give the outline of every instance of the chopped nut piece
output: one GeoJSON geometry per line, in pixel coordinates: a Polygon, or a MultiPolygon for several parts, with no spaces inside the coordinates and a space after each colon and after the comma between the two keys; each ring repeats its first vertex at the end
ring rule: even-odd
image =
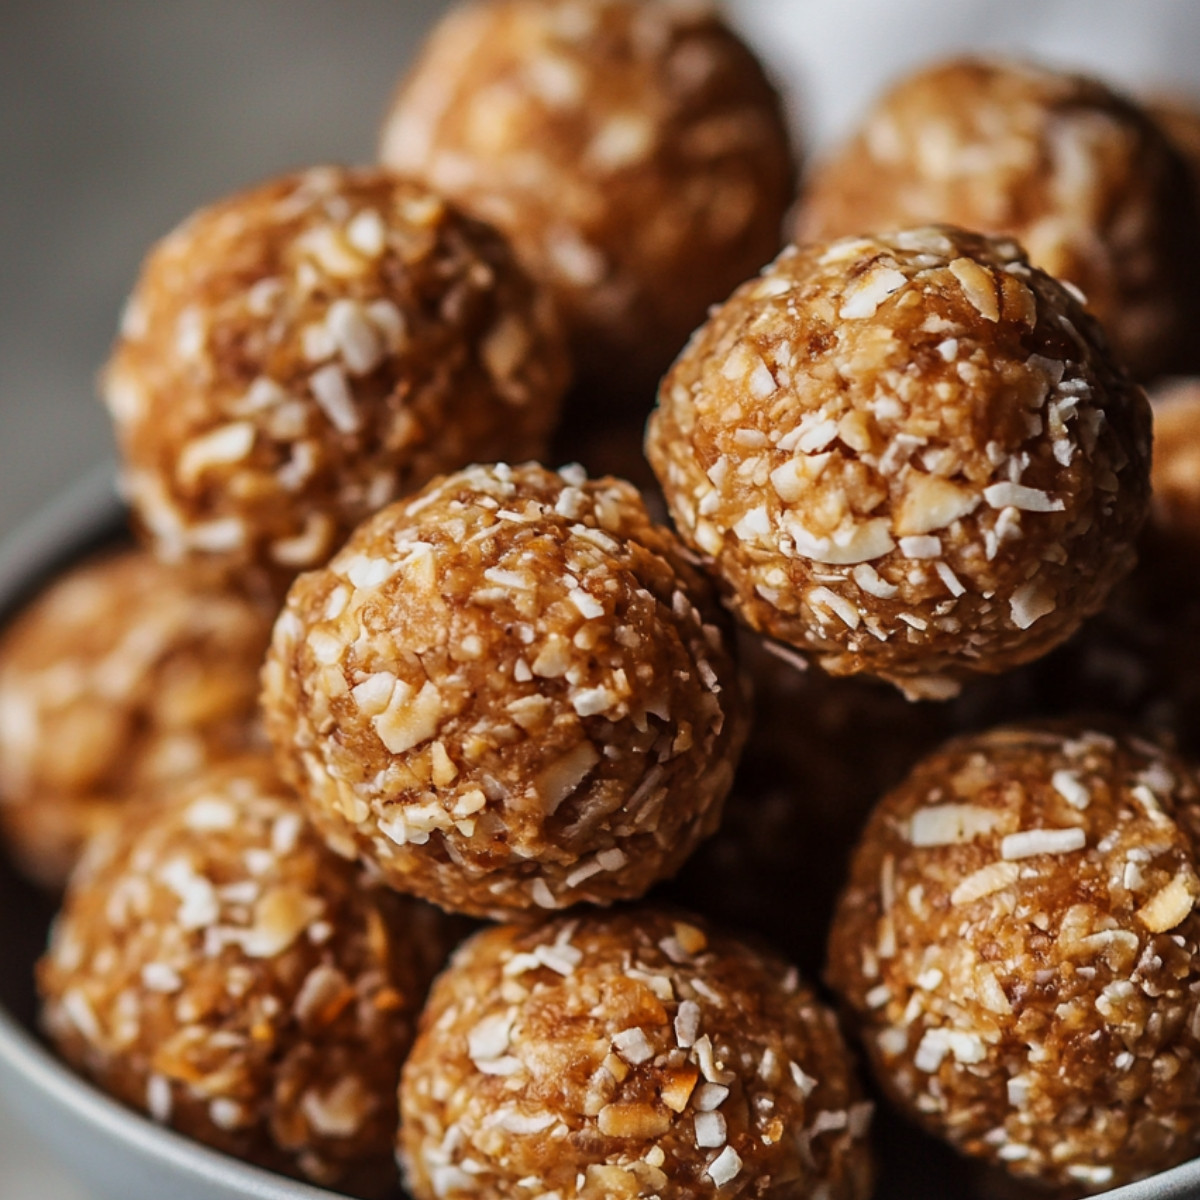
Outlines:
{"type": "Polygon", "coordinates": [[[1200,884],[1194,871],[1190,868],[1178,874],[1139,910],[1137,915],[1144,925],[1154,933],[1161,933],[1175,928],[1189,916],[1200,893],[1200,884]]]}
{"type": "Polygon", "coordinates": [[[652,1106],[639,1103],[609,1104],[600,1111],[597,1124],[600,1133],[610,1137],[648,1139],[659,1137],[670,1129],[671,1119],[669,1113],[658,1111],[652,1106]]]}
{"type": "Polygon", "coordinates": [[[699,1078],[699,1071],[691,1067],[664,1072],[664,1081],[658,1094],[663,1104],[673,1112],[682,1113],[686,1108],[699,1078]]]}

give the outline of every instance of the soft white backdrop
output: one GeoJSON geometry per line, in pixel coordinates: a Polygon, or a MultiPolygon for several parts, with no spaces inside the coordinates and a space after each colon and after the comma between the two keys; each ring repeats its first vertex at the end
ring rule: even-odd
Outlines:
{"type": "MultiPolygon", "coordinates": [[[[394,80],[439,0],[124,0],[7,0],[0,39],[0,535],[91,465],[112,453],[105,418],[94,398],[93,375],[104,357],[120,305],[146,245],[200,203],[282,169],[322,161],[365,161],[373,152],[375,127],[394,80]]],[[[883,82],[923,59],[972,49],[1027,54],[1104,74],[1130,89],[1192,88],[1200,96],[1200,0],[730,0],[729,9],[765,55],[788,96],[807,145],[819,149],[844,132],[883,82]]],[[[77,1200],[81,1189],[57,1174],[9,1114],[0,1112],[0,1200],[77,1200]]]]}
{"type": "Polygon", "coordinates": [[[728,6],[789,91],[797,117],[817,150],[844,135],[884,83],[924,61],[959,53],[988,52],[1035,57],[1049,63],[1096,73],[1133,92],[1164,88],[1200,92],[1200,0],[732,0],[728,6]]]}

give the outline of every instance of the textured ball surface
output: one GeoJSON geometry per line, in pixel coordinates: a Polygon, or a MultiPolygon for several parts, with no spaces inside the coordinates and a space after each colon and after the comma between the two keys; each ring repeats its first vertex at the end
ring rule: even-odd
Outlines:
{"type": "Polygon", "coordinates": [[[167,568],[143,552],[125,551],[73,568],[32,601],[0,640],[0,824],[20,865],[43,884],[60,887],[89,838],[120,815],[134,793],[173,780],[264,742],[257,711],[258,677],[274,618],[272,607],[224,587],[212,572],[200,567],[167,568]]]}
{"type": "Polygon", "coordinates": [[[266,760],[239,760],[196,777],[97,841],[75,876],[38,975],[45,1029],[64,1057],[112,1095],[182,1133],[261,1166],[369,1196],[388,1195],[396,1175],[391,1150],[397,1119],[396,1086],[428,983],[450,949],[445,917],[427,906],[366,885],[355,870],[323,847],[266,760]]]}
{"type": "Polygon", "coordinates": [[[422,185],[379,171],[320,168],[274,180],[201,210],[153,248],[134,291],[102,385],[125,461],[124,483],[136,516],[156,553],[168,561],[207,556],[242,571],[256,565],[285,578],[324,561],[363,517],[439,473],[483,458],[538,456],[553,429],[568,374],[566,352],[548,298],[527,279],[499,234],[461,215],[422,185]]]}
{"type": "Polygon", "coordinates": [[[670,532],[652,524],[634,487],[612,478],[590,481],[579,467],[555,472],[532,465],[475,467],[437,481],[366,522],[325,569],[300,577],[279,620],[264,675],[265,720],[281,764],[334,848],[361,857],[395,886],[464,913],[499,915],[634,898],[673,870],[717,823],[741,745],[744,722],[738,680],[709,588],[670,532]]]}
{"type": "Polygon", "coordinates": [[[1153,391],[1154,443],[1150,516],[1138,545],[1138,566],[1116,590],[1101,614],[1088,622],[1064,647],[1015,675],[996,680],[989,701],[997,719],[1013,719],[1032,714],[1059,715],[1065,712],[1099,711],[1126,719],[1155,732],[1191,760],[1200,757],[1200,386],[1189,378],[1153,391]]]}
{"type": "Polygon", "coordinates": [[[1011,726],[956,740],[923,761],[876,809],[859,844],[831,936],[828,977],[856,1018],[878,1080],[906,1113],[963,1150],[1043,1185],[1099,1192],[1170,1167],[1200,1151],[1200,979],[1197,857],[1200,805],[1194,775],[1183,761],[1134,736],[1093,731],[1082,725],[1011,726]]]}
{"type": "Polygon", "coordinates": [[[1200,306],[1200,210],[1187,168],[1175,146],[1145,111],[1096,80],[1013,62],[959,59],[923,69],[889,89],[865,119],[858,134],[812,175],[799,218],[798,240],[822,239],[936,221],[1019,239],[1034,265],[1080,288],[1121,358],[1141,377],[1197,368],[1192,332],[1200,306]]]}
{"type": "Polygon", "coordinates": [[[489,929],[465,943],[435,985],[401,1083],[401,1158],[408,1187],[418,1200],[500,1199],[524,1189],[574,1200],[734,1197],[825,1197],[829,1200],[866,1200],[872,1171],[866,1138],[871,1106],[863,1101],[834,1017],[785,963],[683,918],[643,909],[554,920],[530,930],[507,926],[489,929]]]}
{"type": "Polygon", "coordinates": [[[382,135],[382,161],[417,176],[508,234],[531,273],[554,292],[570,329],[581,382],[605,400],[648,408],[656,381],[708,308],[773,257],[782,243],[782,223],[793,194],[793,165],[781,104],[755,57],[708,5],[690,0],[647,4],[634,0],[488,0],[458,6],[437,28],[395,99],[382,135]]]}
{"type": "Polygon", "coordinates": [[[757,279],[741,287],[696,335],[665,378],[647,431],[647,450],[682,538],[713,560],[735,609],[749,625],[811,654],[831,674],[869,673],[890,680],[916,696],[946,696],[971,674],[1003,672],[1064,641],[1130,569],[1150,490],[1150,411],[1144,395],[1109,358],[1096,326],[1065,288],[1028,264],[1015,244],[941,226],[789,249],[757,279]]]}

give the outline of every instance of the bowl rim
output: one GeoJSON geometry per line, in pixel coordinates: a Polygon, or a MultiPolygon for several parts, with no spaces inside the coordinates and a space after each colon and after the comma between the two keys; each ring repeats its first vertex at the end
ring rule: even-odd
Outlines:
{"type": "MultiPolygon", "coordinates": [[[[257,1167],[199,1143],[117,1102],[63,1064],[0,1004],[0,1066],[47,1100],[130,1151],[165,1168],[185,1173],[195,1182],[251,1200],[346,1200],[342,1195],[257,1167]]],[[[109,461],[88,472],[56,499],[20,524],[0,542],[0,622],[10,619],[16,606],[49,574],[94,546],[99,535],[118,527],[126,510],[115,483],[117,468],[109,461]]],[[[1101,1194],[1111,1200],[1200,1200],[1200,1162],[1199,1158],[1147,1178],[1101,1194]]]]}
{"type": "MultiPolygon", "coordinates": [[[[142,1163],[148,1158],[166,1169],[187,1174],[192,1182],[251,1200],[345,1200],[339,1194],[257,1167],[194,1141],[115,1101],[64,1064],[0,1003],[0,1066],[24,1087],[126,1149],[142,1163]]],[[[114,482],[117,470],[107,462],[81,477],[56,499],[22,523],[0,543],[0,620],[10,619],[17,605],[48,575],[96,545],[98,537],[119,527],[125,510],[114,482]]],[[[19,1105],[10,1105],[18,1122],[23,1118],[19,1105]]]]}
{"type": "Polygon", "coordinates": [[[0,1005],[0,1064],[56,1107],[67,1110],[78,1119],[126,1148],[142,1162],[148,1157],[174,1172],[186,1172],[191,1180],[254,1200],[345,1200],[344,1196],[260,1168],[219,1152],[156,1123],[112,1099],[61,1063],[0,1005]]]}

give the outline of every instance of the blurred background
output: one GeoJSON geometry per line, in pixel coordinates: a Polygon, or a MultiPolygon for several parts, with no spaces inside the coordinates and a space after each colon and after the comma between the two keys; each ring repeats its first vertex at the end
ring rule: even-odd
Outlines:
{"type": "MultiPolygon", "coordinates": [[[[423,31],[446,4],[434,0],[5,0],[0,32],[0,536],[113,452],[105,415],[95,398],[94,377],[108,350],[119,310],[146,247],[195,207],[279,171],[320,162],[363,162],[373,157],[376,128],[393,85],[423,31]]],[[[814,154],[841,135],[888,78],[916,63],[952,52],[998,50],[1091,70],[1131,90],[1200,92],[1200,3],[1193,0],[925,0],[730,0],[726,9],[768,61],[791,104],[804,145],[814,154]]],[[[15,1114],[0,1110],[0,1200],[84,1200],[82,1186],[61,1176],[21,1131],[15,1114]]]]}

